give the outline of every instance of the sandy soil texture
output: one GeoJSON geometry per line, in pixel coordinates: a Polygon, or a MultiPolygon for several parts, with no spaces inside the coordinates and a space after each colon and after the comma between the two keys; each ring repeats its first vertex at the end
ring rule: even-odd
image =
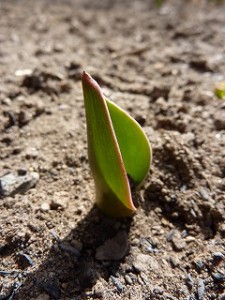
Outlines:
{"type": "Polygon", "coordinates": [[[216,98],[213,91],[216,84],[225,80],[225,5],[209,1],[167,1],[159,8],[150,1],[27,1],[2,1],[0,3],[0,238],[0,299],[31,300],[129,299],[194,300],[225,299],[224,247],[225,227],[225,102],[216,98]],[[150,139],[153,150],[153,162],[144,186],[133,196],[139,208],[133,219],[116,220],[105,217],[94,205],[95,191],[87,160],[86,128],[80,76],[83,69],[87,70],[99,83],[108,97],[130,113],[141,125],[150,139]]]}

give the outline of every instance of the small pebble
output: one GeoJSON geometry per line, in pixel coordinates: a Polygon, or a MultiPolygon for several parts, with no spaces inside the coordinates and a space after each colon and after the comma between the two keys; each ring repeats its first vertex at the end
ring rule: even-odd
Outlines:
{"type": "Polygon", "coordinates": [[[225,275],[218,272],[216,273],[212,273],[212,278],[213,278],[215,282],[221,282],[221,283],[225,282],[225,275]]]}
{"type": "Polygon", "coordinates": [[[180,263],[179,259],[175,257],[170,257],[169,259],[170,263],[173,268],[178,267],[180,263]]]}
{"type": "Polygon", "coordinates": [[[17,194],[23,194],[27,191],[35,186],[39,180],[39,174],[35,172],[29,172],[31,173],[27,173],[24,175],[20,175],[19,173],[15,174],[13,173],[9,173],[1,177],[0,178],[0,195],[5,197],[6,196],[14,196],[17,194]]]}
{"type": "Polygon", "coordinates": [[[50,210],[50,206],[47,202],[43,202],[40,207],[42,211],[49,211],[50,210]]]}
{"type": "Polygon", "coordinates": [[[224,255],[220,252],[216,252],[212,253],[213,262],[216,263],[221,262],[219,261],[225,260],[225,255],[224,255]]]}
{"type": "Polygon", "coordinates": [[[164,289],[160,287],[156,287],[153,289],[153,293],[155,294],[162,295],[164,291],[164,289]]]}
{"type": "Polygon", "coordinates": [[[19,256],[19,260],[21,264],[25,268],[29,266],[34,266],[34,263],[30,256],[24,253],[20,253],[19,256]]]}
{"type": "Polygon", "coordinates": [[[144,274],[146,273],[142,273],[139,275],[137,276],[140,277],[144,283],[145,285],[149,286],[149,283],[147,275],[144,274]]]}
{"type": "Polygon", "coordinates": [[[137,281],[137,275],[133,273],[130,273],[129,275],[134,283],[135,282],[137,281]]]}
{"type": "Polygon", "coordinates": [[[201,279],[199,279],[197,285],[197,290],[198,298],[199,300],[203,300],[204,299],[205,287],[204,281],[201,279]]]}
{"type": "Polygon", "coordinates": [[[185,239],[185,242],[190,243],[195,241],[196,240],[195,237],[191,236],[187,236],[185,239]]]}
{"type": "Polygon", "coordinates": [[[139,272],[145,271],[149,269],[150,269],[157,272],[158,268],[159,270],[159,265],[156,259],[153,257],[149,255],[145,254],[138,254],[133,263],[133,266],[136,272],[141,273],[139,272]]]}
{"type": "Polygon", "coordinates": [[[83,247],[83,244],[79,241],[75,239],[71,240],[71,245],[77,249],[77,250],[81,252],[83,247]]]}
{"type": "Polygon", "coordinates": [[[179,231],[175,231],[171,238],[171,242],[173,246],[174,250],[178,251],[182,251],[186,246],[186,243],[184,239],[183,240],[179,231]]]}
{"type": "Polygon", "coordinates": [[[177,300],[177,298],[169,294],[166,294],[165,296],[166,298],[164,299],[169,300],[177,300]]]}
{"type": "Polygon", "coordinates": [[[60,237],[59,236],[53,228],[51,231],[50,229],[50,233],[55,240],[59,242],[60,241],[60,237]]]}
{"type": "Polygon", "coordinates": [[[210,200],[210,197],[207,190],[205,188],[201,188],[199,192],[199,193],[203,200],[207,201],[210,200]]]}
{"type": "Polygon", "coordinates": [[[203,259],[197,259],[195,262],[196,265],[199,270],[202,270],[204,266],[204,264],[202,260],[203,259]]]}
{"type": "Polygon", "coordinates": [[[181,238],[185,238],[189,235],[188,234],[187,230],[183,230],[181,233],[181,238]]]}
{"type": "Polygon", "coordinates": [[[156,248],[156,244],[154,244],[151,240],[143,238],[144,239],[140,239],[140,244],[143,251],[144,252],[151,253],[160,251],[156,248]]]}
{"type": "Polygon", "coordinates": [[[17,69],[15,72],[15,76],[22,77],[20,76],[31,75],[33,71],[30,69],[17,69]]]}
{"type": "Polygon", "coordinates": [[[115,277],[111,275],[110,278],[112,281],[118,292],[121,293],[124,291],[125,287],[118,278],[115,277]]]}
{"type": "Polygon", "coordinates": [[[169,241],[169,243],[172,239],[175,233],[175,230],[173,229],[168,233],[167,237],[167,241],[169,241]]]}
{"type": "Polygon", "coordinates": [[[185,277],[185,282],[188,288],[192,288],[194,284],[194,282],[190,274],[187,274],[186,279],[185,277]]]}
{"type": "Polygon", "coordinates": [[[70,253],[77,257],[81,254],[80,253],[79,250],[68,244],[64,243],[60,243],[59,246],[60,249],[62,250],[70,253]]]}
{"type": "Polygon", "coordinates": [[[127,284],[131,285],[133,282],[130,276],[129,275],[125,275],[124,277],[127,284]]]}
{"type": "Polygon", "coordinates": [[[7,97],[8,98],[5,98],[1,100],[2,104],[9,106],[11,105],[12,101],[11,99],[7,97]]]}
{"type": "Polygon", "coordinates": [[[98,260],[116,260],[114,261],[120,260],[126,255],[128,248],[128,237],[126,232],[124,231],[120,231],[111,239],[105,241],[101,246],[97,248],[95,258],[98,260]]]}
{"type": "Polygon", "coordinates": [[[138,275],[137,277],[137,281],[140,285],[144,286],[145,284],[145,283],[142,278],[142,277],[138,275]]]}
{"type": "Polygon", "coordinates": [[[67,201],[65,201],[65,199],[60,197],[56,197],[51,201],[50,206],[50,208],[53,210],[59,210],[57,209],[63,210],[65,209],[67,205],[67,201]]]}

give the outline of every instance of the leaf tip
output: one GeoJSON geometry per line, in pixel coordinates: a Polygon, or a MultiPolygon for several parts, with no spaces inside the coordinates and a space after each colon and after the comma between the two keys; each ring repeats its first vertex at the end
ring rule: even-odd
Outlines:
{"type": "Polygon", "coordinates": [[[83,90],[88,89],[88,88],[92,90],[95,90],[100,96],[101,98],[105,97],[103,95],[103,93],[100,87],[96,81],[84,70],[82,74],[82,78],[83,90]]]}

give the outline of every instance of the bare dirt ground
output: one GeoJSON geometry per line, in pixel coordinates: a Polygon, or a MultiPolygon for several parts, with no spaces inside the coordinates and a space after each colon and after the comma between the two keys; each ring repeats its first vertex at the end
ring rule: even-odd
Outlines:
{"type": "Polygon", "coordinates": [[[148,1],[85,1],[2,1],[0,5],[0,178],[1,182],[0,191],[0,299],[40,300],[57,299],[171,299],[203,300],[212,299],[225,299],[224,248],[225,226],[224,220],[225,192],[225,101],[215,98],[213,91],[216,82],[225,81],[225,5],[212,2],[169,1],[158,8],[148,1]],[[80,78],[83,69],[87,70],[99,83],[108,97],[129,112],[142,125],[152,144],[153,150],[153,164],[144,186],[134,197],[139,207],[137,213],[132,219],[116,220],[105,217],[94,205],[94,186],[88,167],[84,108],[80,78]]]}

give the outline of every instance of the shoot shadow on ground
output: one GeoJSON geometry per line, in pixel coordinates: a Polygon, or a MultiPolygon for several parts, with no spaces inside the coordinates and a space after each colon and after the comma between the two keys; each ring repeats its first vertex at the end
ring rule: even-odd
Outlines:
{"type": "Polygon", "coordinates": [[[49,252],[47,257],[36,271],[28,273],[25,280],[19,289],[15,293],[13,300],[29,299],[34,298],[44,293],[48,294],[51,299],[62,299],[66,298],[73,299],[86,299],[85,291],[91,289],[95,284],[99,277],[108,280],[111,275],[115,275],[119,268],[122,260],[114,261],[98,261],[95,257],[97,248],[102,245],[105,241],[114,237],[121,231],[128,233],[123,236],[125,240],[121,242],[129,245],[128,237],[132,219],[130,218],[119,220],[109,218],[105,216],[94,206],[90,211],[62,241],[55,237],[55,242],[49,252]],[[74,245],[74,240],[78,247],[70,246],[74,245]],[[82,249],[78,248],[82,245],[82,249]]]}

